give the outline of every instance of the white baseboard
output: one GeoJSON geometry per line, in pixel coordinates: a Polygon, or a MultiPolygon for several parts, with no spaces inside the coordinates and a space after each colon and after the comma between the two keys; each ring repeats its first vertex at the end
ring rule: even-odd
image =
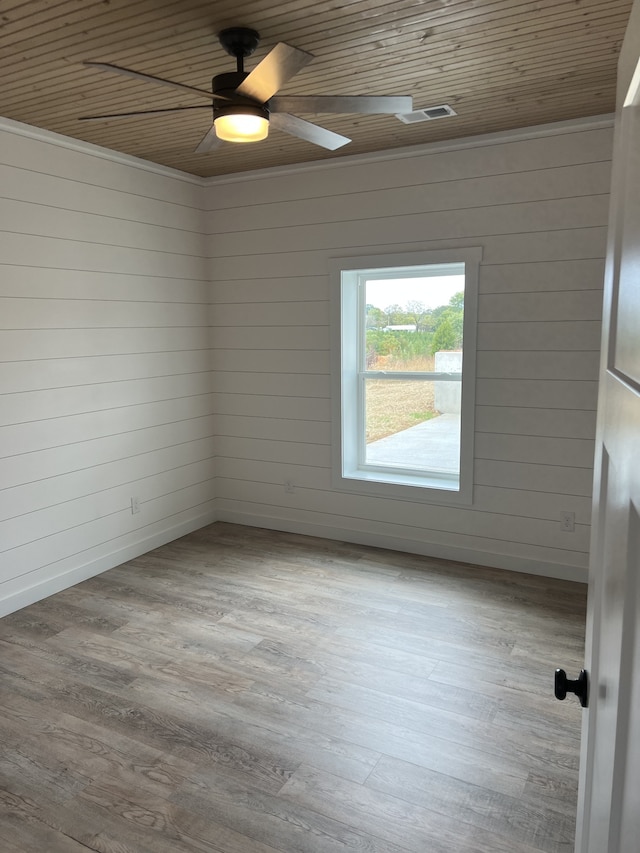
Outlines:
{"type": "Polygon", "coordinates": [[[133,543],[76,567],[65,570],[41,582],[18,591],[0,600],[0,617],[20,609],[90,578],[196,530],[219,521],[341,541],[500,569],[583,583],[588,583],[588,570],[580,567],[538,561],[507,555],[486,553],[468,549],[437,545],[383,535],[354,531],[344,528],[274,518],[245,513],[220,510],[205,513],[140,539],[133,543]]]}
{"type": "Polygon", "coordinates": [[[347,542],[471,564],[546,577],[582,583],[588,583],[588,570],[582,567],[538,561],[510,555],[498,554],[421,542],[378,534],[368,533],[335,527],[256,515],[225,510],[219,510],[216,514],[217,521],[221,521],[347,542]]]}
{"type": "Polygon", "coordinates": [[[83,564],[51,576],[45,580],[16,592],[0,600],[0,617],[4,616],[79,583],[185,535],[210,524],[217,520],[217,516],[212,510],[142,538],[126,546],[83,564]]]}

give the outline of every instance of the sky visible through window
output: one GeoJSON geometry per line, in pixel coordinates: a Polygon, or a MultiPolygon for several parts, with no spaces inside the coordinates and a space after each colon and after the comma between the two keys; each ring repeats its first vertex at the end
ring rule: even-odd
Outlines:
{"type": "Polygon", "coordinates": [[[420,278],[386,279],[366,280],[366,303],[383,310],[392,304],[403,306],[412,301],[420,302],[430,309],[449,304],[451,297],[465,289],[465,275],[450,275],[420,278]]]}

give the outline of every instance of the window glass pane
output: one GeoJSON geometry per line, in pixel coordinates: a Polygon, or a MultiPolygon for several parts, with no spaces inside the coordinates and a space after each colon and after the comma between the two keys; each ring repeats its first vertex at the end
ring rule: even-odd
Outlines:
{"type": "Polygon", "coordinates": [[[460,382],[416,380],[364,379],[365,441],[365,464],[374,466],[426,471],[436,474],[458,477],[460,469],[460,382]]]}
{"type": "Polygon", "coordinates": [[[364,285],[364,369],[372,371],[398,372],[430,372],[434,371],[434,355],[437,351],[462,351],[465,278],[458,265],[442,265],[431,275],[399,278],[390,270],[387,277],[366,278],[364,285]]]}

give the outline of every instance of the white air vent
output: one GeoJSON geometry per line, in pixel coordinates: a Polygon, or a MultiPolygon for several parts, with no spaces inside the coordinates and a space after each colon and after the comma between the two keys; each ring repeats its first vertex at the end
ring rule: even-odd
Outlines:
{"type": "Polygon", "coordinates": [[[447,104],[441,105],[433,106],[403,114],[396,114],[396,117],[405,124],[409,124],[433,120],[451,116],[455,116],[458,114],[447,104]]]}

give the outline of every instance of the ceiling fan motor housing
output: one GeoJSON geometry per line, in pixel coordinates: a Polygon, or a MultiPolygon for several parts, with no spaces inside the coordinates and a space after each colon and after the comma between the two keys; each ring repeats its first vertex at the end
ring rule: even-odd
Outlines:
{"type": "Polygon", "coordinates": [[[269,111],[267,105],[237,93],[237,89],[249,73],[236,71],[224,73],[214,76],[212,80],[212,92],[216,95],[220,95],[230,100],[222,101],[214,100],[213,105],[214,118],[218,115],[229,115],[234,113],[243,114],[248,112],[248,107],[251,114],[269,118],[269,111]]]}

